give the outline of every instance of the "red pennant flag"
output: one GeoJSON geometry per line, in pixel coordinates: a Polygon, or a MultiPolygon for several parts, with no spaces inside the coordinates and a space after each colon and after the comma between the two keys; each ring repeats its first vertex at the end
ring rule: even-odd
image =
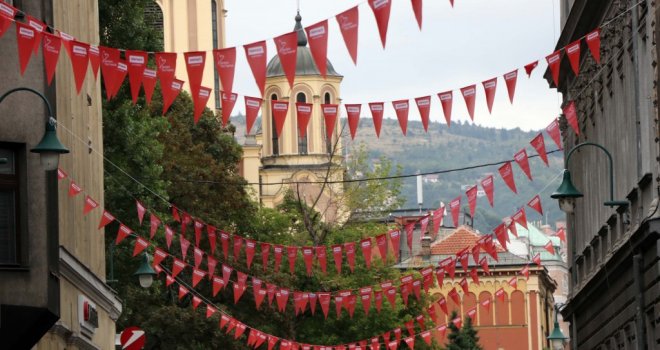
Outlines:
{"type": "Polygon", "coordinates": [[[133,254],[132,256],[134,257],[141,253],[149,244],[146,240],[141,237],[138,237],[136,240],[134,247],[133,254]]]}
{"type": "Polygon", "coordinates": [[[222,278],[223,282],[223,286],[225,286],[228,284],[229,280],[230,277],[233,270],[233,268],[227,265],[223,264],[222,265],[222,273],[223,277],[222,278]]]}
{"type": "Polygon", "coordinates": [[[438,280],[438,286],[441,287],[443,286],[444,276],[445,276],[445,272],[444,268],[440,268],[435,271],[437,282],[438,280]]]}
{"type": "Polygon", "coordinates": [[[261,251],[262,265],[263,271],[267,271],[266,270],[268,264],[268,260],[271,246],[269,243],[261,243],[261,251]]]}
{"type": "Polygon", "coordinates": [[[176,79],[174,79],[169,87],[169,90],[166,86],[163,90],[163,115],[165,115],[167,111],[176,98],[180,92],[183,86],[183,81],[176,79]]]}
{"type": "Polygon", "coordinates": [[[395,257],[398,262],[400,254],[400,231],[396,230],[390,230],[388,233],[389,238],[395,257]]]}
{"type": "Polygon", "coordinates": [[[579,123],[576,109],[574,101],[570,101],[563,109],[563,113],[568,123],[572,128],[575,131],[576,135],[580,135],[579,128],[579,123]]]}
{"type": "Polygon", "coordinates": [[[88,55],[93,75],[95,80],[98,78],[98,74],[100,66],[100,51],[98,46],[94,45],[89,45],[88,55]]]}
{"type": "Polygon", "coordinates": [[[36,39],[32,48],[35,55],[38,53],[39,46],[40,46],[43,33],[46,29],[46,25],[42,22],[38,20],[33,17],[28,15],[26,17],[26,21],[29,26],[35,30],[35,35],[36,39]]]}
{"type": "MultiPolygon", "coordinates": [[[[517,229],[515,225],[516,224],[515,221],[511,221],[509,224],[508,228],[515,237],[518,238],[517,229]]],[[[507,240],[508,242],[508,239],[507,240]]]]}
{"type": "Polygon", "coordinates": [[[262,305],[264,299],[267,294],[267,290],[262,289],[260,285],[258,287],[254,285],[254,278],[253,281],[253,289],[255,301],[255,305],[258,311],[260,309],[261,303],[262,305]]]}
{"type": "Polygon", "coordinates": [[[79,94],[82,88],[88,68],[88,64],[89,60],[88,55],[89,44],[84,43],[76,41],[72,41],[72,53],[71,60],[76,86],[77,93],[79,94]]]}
{"type": "Polygon", "coordinates": [[[422,276],[424,289],[428,294],[428,291],[433,284],[433,267],[429,266],[425,268],[419,271],[422,276]]]}
{"type": "Polygon", "coordinates": [[[259,98],[244,96],[245,103],[246,117],[246,133],[249,134],[251,133],[251,129],[254,123],[261,108],[262,100],[263,99],[259,98]]]}
{"type": "Polygon", "coordinates": [[[590,51],[593,57],[597,64],[600,64],[600,27],[591,32],[586,35],[586,41],[590,51]]]}
{"type": "Polygon", "coordinates": [[[364,287],[360,289],[360,298],[365,314],[366,316],[367,314],[368,317],[371,304],[372,291],[372,287],[364,287]]]}
{"type": "Polygon", "coordinates": [[[431,335],[431,331],[425,331],[421,333],[420,336],[425,342],[426,344],[430,346],[432,341],[431,335]]]}
{"type": "Polygon", "coordinates": [[[459,316],[452,320],[452,323],[459,329],[461,328],[462,324],[462,318],[459,316]]]}
{"type": "Polygon", "coordinates": [[[273,117],[275,121],[276,132],[279,138],[280,137],[288,112],[288,108],[289,104],[285,101],[271,100],[271,108],[273,117]]]}
{"type": "Polygon", "coordinates": [[[346,252],[347,262],[348,260],[349,266],[349,267],[352,273],[354,272],[355,264],[355,247],[356,243],[354,242],[344,243],[344,248],[346,252]]]}
{"type": "Polygon", "coordinates": [[[233,109],[237,99],[237,93],[229,93],[221,92],[221,96],[222,114],[223,128],[227,125],[233,109]]]}
{"type": "Polygon", "coordinates": [[[419,325],[421,330],[425,330],[426,329],[425,324],[424,316],[420,314],[421,315],[416,316],[415,319],[416,321],[419,325]]]}
{"type": "Polygon", "coordinates": [[[327,274],[327,254],[326,247],[324,246],[317,246],[316,248],[315,246],[315,251],[318,262],[323,274],[327,274]]]}
{"type": "Polygon", "coordinates": [[[463,269],[466,273],[468,271],[469,255],[469,251],[468,247],[467,247],[456,253],[456,260],[460,262],[463,269]]]}
{"type": "Polygon", "coordinates": [[[200,242],[201,238],[201,232],[204,226],[204,223],[200,222],[201,221],[194,220],[195,241],[195,246],[198,247],[199,247],[200,242]]]}
{"type": "Polygon", "coordinates": [[[513,103],[513,102],[516,86],[518,69],[517,69],[503,75],[507,88],[509,98],[511,103],[513,103]]]}
{"type": "Polygon", "coordinates": [[[458,227],[459,219],[461,196],[458,196],[450,202],[450,210],[451,210],[454,227],[458,227]]]}
{"type": "Polygon", "coordinates": [[[357,64],[358,27],[359,27],[359,14],[358,7],[356,6],[335,16],[340,28],[345,44],[354,63],[357,64]]]}
{"type": "Polygon", "coordinates": [[[532,177],[529,165],[528,158],[527,154],[525,149],[523,148],[513,156],[516,162],[526,175],[529,179],[531,182],[532,178],[532,177]]]}
{"type": "MultiPolygon", "coordinates": [[[[128,66],[124,60],[119,59],[116,66],[114,76],[115,74],[115,79],[114,84],[110,93],[112,97],[116,96],[124,81],[128,71],[128,66]]],[[[74,56],[74,54],[71,55],[74,56]]]]}
{"type": "Polygon", "coordinates": [[[437,303],[439,303],[438,304],[443,312],[447,315],[449,314],[448,312],[447,303],[445,298],[441,296],[437,303]]]}
{"type": "Polygon", "coordinates": [[[184,53],[184,59],[186,64],[186,68],[188,76],[188,80],[190,85],[191,95],[196,97],[199,93],[199,89],[201,85],[204,70],[206,55],[206,51],[197,51],[195,52],[188,52],[184,53]]]}
{"type": "Polygon", "coordinates": [[[186,295],[189,293],[188,289],[184,287],[181,285],[179,285],[178,298],[180,300],[186,295]]]}
{"type": "Polygon", "coordinates": [[[267,291],[269,306],[271,306],[276,293],[276,291],[278,287],[272,284],[268,283],[267,284],[267,291]]]}
{"type": "Polygon", "coordinates": [[[185,239],[183,235],[180,235],[179,240],[180,240],[180,244],[181,252],[183,260],[187,259],[186,258],[188,249],[189,249],[190,243],[191,242],[186,239],[185,239]]]}
{"type": "Polygon", "coordinates": [[[297,32],[294,31],[274,38],[275,45],[277,49],[278,56],[280,60],[282,68],[292,89],[294,84],[297,56],[297,32]]]}
{"type": "Polygon", "coordinates": [[[439,266],[447,272],[452,279],[454,279],[455,271],[455,265],[456,261],[451,257],[449,257],[439,262],[439,266]]]}
{"type": "MultiPolygon", "coordinates": [[[[244,333],[247,328],[247,327],[245,324],[239,323],[236,325],[235,336],[234,334],[234,339],[237,339],[241,337],[244,333]]],[[[261,343],[260,344],[261,346],[261,343]]]]}
{"type": "Polygon", "coordinates": [[[169,251],[169,247],[170,248],[174,233],[172,229],[169,226],[165,225],[165,230],[166,244],[169,251]]]}
{"type": "Polygon", "coordinates": [[[279,272],[279,268],[281,264],[282,256],[284,251],[284,247],[281,245],[275,245],[274,248],[274,259],[275,263],[274,265],[274,269],[276,273],[279,272]]]}
{"type": "Polygon", "coordinates": [[[515,193],[517,193],[515,182],[513,175],[512,167],[511,163],[507,161],[507,162],[498,169],[499,172],[504,181],[511,190],[515,193]]]}
{"type": "Polygon", "coordinates": [[[328,315],[329,310],[330,300],[331,296],[330,293],[318,293],[318,297],[321,308],[325,318],[326,320],[328,315]]]}
{"type": "Polygon", "coordinates": [[[374,297],[376,309],[378,313],[380,313],[382,306],[383,295],[383,291],[381,290],[377,291],[374,291],[374,297]]]}
{"type": "Polygon", "coordinates": [[[341,269],[343,261],[342,250],[342,246],[341,244],[337,244],[332,246],[333,259],[334,259],[336,271],[337,271],[337,274],[341,274],[341,269]]]}
{"type": "Polygon", "coordinates": [[[219,328],[222,329],[228,324],[231,319],[230,317],[224,314],[222,314],[221,316],[220,325],[219,323],[219,328]]]}
{"type": "Polygon", "coordinates": [[[388,344],[388,346],[389,350],[397,350],[398,348],[398,344],[400,344],[396,341],[390,341],[388,344]]]}
{"type": "Polygon", "coordinates": [[[298,128],[300,138],[304,138],[306,136],[308,125],[309,119],[310,121],[313,105],[314,104],[300,102],[296,102],[296,112],[298,128]]]}
{"type": "Polygon", "coordinates": [[[536,211],[542,216],[544,215],[541,203],[540,197],[541,196],[537,195],[531,199],[527,204],[528,206],[536,211]]]}
{"type": "MultiPolygon", "coordinates": [[[[194,262],[196,269],[200,265],[203,258],[204,252],[205,251],[203,251],[197,247],[195,247],[193,251],[194,251],[194,262]]],[[[209,255],[208,258],[210,258],[212,259],[209,255]]]]}
{"type": "Polygon", "coordinates": [[[166,252],[159,248],[156,248],[154,252],[154,255],[152,265],[154,266],[158,266],[162,261],[168,257],[168,255],[166,252]]]}
{"type": "Polygon", "coordinates": [[[539,133],[530,143],[534,148],[537,152],[539,156],[546,165],[547,166],[549,166],[546,150],[543,134],[539,133]]]}
{"type": "Polygon", "coordinates": [[[213,56],[216,69],[222,86],[222,90],[226,91],[230,93],[233,91],[233,83],[235,70],[236,54],[236,47],[229,47],[231,48],[217,49],[213,49],[213,56]]]}
{"type": "Polygon", "coordinates": [[[193,296],[192,300],[193,308],[194,309],[196,310],[199,305],[200,304],[202,300],[198,297],[197,296],[193,296]]]}
{"type": "Polygon", "coordinates": [[[272,350],[277,343],[280,339],[274,336],[270,335],[267,336],[268,340],[268,350],[272,350]]]}
{"type": "Polygon", "coordinates": [[[313,25],[306,27],[305,29],[309,43],[311,54],[323,78],[326,78],[327,68],[327,52],[328,30],[328,21],[324,20],[313,25]]]}
{"type": "Polygon", "coordinates": [[[492,208],[494,204],[494,188],[493,175],[489,175],[481,181],[481,184],[484,191],[490,204],[492,208]]]}
{"type": "Polygon", "coordinates": [[[235,235],[232,236],[233,240],[233,257],[234,261],[238,261],[238,260],[240,256],[241,249],[243,245],[243,238],[239,236],[235,235]]]}
{"type": "Polygon", "coordinates": [[[309,295],[309,299],[310,309],[312,314],[314,316],[316,307],[318,296],[316,293],[308,293],[309,295]]]}
{"type": "Polygon", "coordinates": [[[13,19],[14,19],[18,11],[17,9],[10,5],[6,3],[2,2],[0,2],[0,18],[13,19]]]}
{"type": "Polygon", "coordinates": [[[451,123],[451,117],[453,97],[453,93],[450,89],[450,91],[442,92],[443,93],[438,93],[438,98],[439,98],[443,108],[443,112],[447,123],[448,128],[449,127],[451,123]]]}
{"type": "Polygon", "coordinates": [[[559,76],[561,57],[561,51],[559,50],[557,51],[556,51],[550,55],[546,56],[546,60],[548,64],[549,69],[550,69],[555,87],[559,87],[559,76]]]}
{"type": "Polygon", "coordinates": [[[371,111],[374,126],[376,134],[376,135],[379,139],[381,129],[384,110],[384,103],[380,102],[373,102],[368,104],[371,111]]]}
{"type": "Polygon", "coordinates": [[[415,296],[418,301],[421,300],[421,280],[415,279],[412,284],[413,290],[415,296]]]}
{"type": "Polygon", "coordinates": [[[490,312],[491,301],[490,297],[489,299],[486,299],[481,302],[481,306],[483,307],[488,311],[486,312],[490,312]]]}
{"type": "Polygon", "coordinates": [[[185,262],[176,258],[173,258],[172,273],[172,278],[176,278],[177,275],[184,269],[186,265],[185,262]]]}
{"type": "Polygon", "coordinates": [[[551,240],[549,240],[545,245],[544,247],[550,254],[555,255],[555,250],[553,246],[553,244],[551,240]]]}
{"type": "Polygon", "coordinates": [[[336,125],[338,110],[338,104],[322,104],[321,107],[325,123],[327,138],[329,140],[331,140],[336,125]]]}
{"type": "Polygon", "coordinates": [[[411,0],[411,4],[413,9],[414,14],[420,30],[422,29],[422,17],[423,11],[422,0],[411,0]]]}
{"type": "Polygon", "coordinates": [[[295,270],[295,264],[297,257],[298,247],[294,246],[291,246],[287,247],[287,254],[289,265],[289,269],[291,274],[293,274],[295,270]]]}
{"type": "Polygon", "coordinates": [[[157,75],[161,84],[161,88],[166,87],[171,85],[175,78],[177,55],[176,53],[159,52],[155,54],[156,65],[157,67],[157,75]]]}
{"type": "Polygon", "coordinates": [[[206,272],[202,270],[196,269],[198,268],[193,268],[192,281],[192,286],[193,288],[196,287],[199,282],[206,276],[206,272]]]}
{"type": "Polygon", "coordinates": [[[408,100],[400,100],[396,101],[393,101],[392,104],[397,116],[398,121],[402,131],[403,135],[406,136],[407,128],[408,117],[409,105],[408,100]]]}
{"type": "Polygon", "coordinates": [[[445,214],[445,207],[446,206],[442,205],[441,206],[433,212],[433,240],[437,236],[445,214]]]}
{"type": "Polygon", "coordinates": [[[404,340],[407,345],[410,349],[414,349],[415,337],[413,336],[411,336],[404,339],[404,340]]]}
{"type": "Polygon", "coordinates": [[[377,236],[376,237],[376,241],[379,251],[383,266],[385,266],[387,262],[387,248],[388,250],[387,241],[387,234],[382,234],[377,236]]]}
{"type": "MultiPolygon", "coordinates": [[[[157,74],[156,70],[145,68],[142,81],[145,95],[145,99],[147,104],[151,104],[153,93],[155,89],[157,78],[157,74]]],[[[91,61],[91,55],[90,58],[91,61]]]]}
{"type": "Polygon", "coordinates": [[[23,75],[27,66],[32,55],[33,49],[36,43],[38,43],[37,38],[37,31],[26,24],[20,22],[16,22],[16,27],[17,41],[18,51],[21,73],[23,75]]]}
{"type": "Polygon", "coordinates": [[[206,307],[207,305],[206,313],[206,317],[207,319],[211,317],[216,311],[217,313],[217,309],[212,306],[207,304],[206,307]]]}
{"type": "MultiPolygon", "coordinates": [[[[61,48],[61,40],[58,36],[45,32],[42,44],[43,46],[42,48],[47,79],[48,85],[50,85],[54,76],[61,48]]],[[[2,29],[3,21],[7,21],[6,17],[0,16],[0,37],[4,31],[2,29]]],[[[8,21],[7,23],[12,23],[8,21]]]]}
{"type": "Polygon", "coordinates": [[[369,0],[369,5],[373,12],[377,23],[379,34],[384,49],[386,45],[386,40],[389,20],[391,7],[391,0],[369,0]]]}
{"type": "Polygon", "coordinates": [[[489,274],[490,273],[486,256],[483,256],[479,261],[480,266],[481,266],[485,273],[489,274]]]}
{"type": "Polygon", "coordinates": [[[474,120],[474,113],[476,93],[476,85],[472,84],[474,85],[467,86],[460,89],[465,101],[468,112],[470,116],[471,120],[474,120]]]}
{"type": "Polygon", "coordinates": [[[266,77],[267,51],[267,47],[265,41],[261,41],[250,44],[244,46],[245,53],[256,83],[260,91],[263,97],[266,77]]]}
{"type": "Polygon", "coordinates": [[[305,263],[307,276],[312,276],[313,253],[313,248],[311,247],[302,247],[302,251],[304,263],[305,263]]]}
{"type": "Polygon", "coordinates": [[[509,285],[515,289],[517,289],[517,277],[515,276],[511,278],[508,282],[509,285]]]}
{"type": "Polygon", "coordinates": [[[490,79],[482,82],[487,102],[489,113],[492,113],[492,108],[496,91],[497,83],[497,77],[490,79]]]}
{"type": "Polygon", "coordinates": [[[415,224],[415,222],[413,222],[406,224],[404,228],[406,233],[406,235],[407,245],[409,249],[409,252],[412,256],[412,243],[415,224]]]}
{"type": "Polygon", "coordinates": [[[466,278],[464,277],[459,281],[459,285],[462,289],[465,295],[469,293],[468,283],[466,278]]]}
{"type": "Polygon", "coordinates": [[[520,274],[524,275],[527,281],[529,278],[529,266],[527,265],[520,270],[520,274]]]}
{"type": "Polygon", "coordinates": [[[351,139],[354,140],[355,136],[359,122],[360,115],[361,109],[361,104],[346,104],[345,106],[347,114],[348,123],[351,135],[351,139]]]}
{"type": "MultiPolygon", "coordinates": [[[[194,124],[197,124],[206,106],[211,95],[211,89],[206,87],[200,86],[198,89],[197,95],[193,95],[194,115],[194,124]]],[[[224,122],[225,112],[224,106],[222,110],[223,112],[223,124],[224,122]]],[[[225,103],[224,98],[222,103],[225,103]]]]}
{"type": "Polygon", "coordinates": [[[579,72],[580,50],[581,43],[581,39],[579,39],[566,46],[565,49],[567,55],[572,69],[575,75],[578,76],[579,72]]]}
{"type": "Polygon", "coordinates": [[[496,237],[500,243],[500,244],[506,251],[507,247],[507,243],[508,239],[506,227],[504,223],[503,223],[499,225],[494,229],[495,238],[496,237]]]}
{"type": "MultiPolygon", "coordinates": [[[[114,89],[114,86],[118,84],[119,75],[117,71],[117,66],[119,62],[120,58],[120,53],[118,49],[111,48],[100,46],[101,56],[101,72],[103,76],[104,85],[106,90],[106,96],[108,100],[112,97],[112,93],[114,89]]],[[[63,46],[67,41],[62,38],[62,39],[63,46]]],[[[70,52],[68,56],[73,56],[70,52]]]]}
{"type": "Polygon", "coordinates": [[[430,115],[431,96],[425,96],[423,97],[419,97],[415,99],[420,115],[425,132],[428,132],[428,127],[430,115]]]}
{"type": "Polygon", "coordinates": [[[466,312],[466,314],[469,318],[474,319],[475,319],[477,311],[476,307],[477,306],[473,307],[466,312]]]}
{"type": "Polygon", "coordinates": [[[207,263],[208,273],[209,279],[211,279],[215,272],[217,261],[216,259],[209,255],[207,255],[207,263]]]}
{"type": "Polygon", "coordinates": [[[68,194],[69,197],[73,197],[77,195],[82,192],[82,188],[75,183],[76,182],[72,181],[70,183],[68,194]]]}
{"type": "Polygon", "coordinates": [[[521,207],[512,217],[513,221],[514,221],[526,229],[528,229],[526,215],[524,207],[521,207]]]}
{"type": "Polygon", "coordinates": [[[427,312],[431,318],[434,324],[437,324],[439,320],[438,321],[438,316],[434,304],[432,304],[427,307],[427,312]]]}
{"type": "Polygon", "coordinates": [[[229,234],[223,231],[221,231],[220,235],[223,253],[224,258],[227,259],[229,258],[228,252],[229,240],[229,234]]]}
{"type": "Polygon", "coordinates": [[[532,62],[524,66],[524,68],[529,78],[530,76],[531,78],[531,74],[533,71],[538,65],[538,60],[533,62],[532,62]]]}
{"type": "Polygon", "coordinates": [[[533,262],[539,266],[541,266],[541,262],[540,253],[537,253],[532,259],[533,262]]]}
{"type": "Polygon", "coordinates": [[[143,51],[137,51],[127,50],[125,53],[128,66],[128,71],[132,100],[134,104],[137,102],[137,98],[139,93],[143,77],[145,68],[147,63],[147,53],[143,51]]]}
{"type": "Polygon", "coordinates": [[[388,289],[384,291],[384,293],[392,308],[393,309],[395,309],[395,300],[397,292],[395,288],[393,287],[389,287],[388,289]]]}
{"type": "Polygon", "coordinates": [[[365,262],[367,268],[370,269],[371,265],[371,261],[372,243],[371,238],[365,238],[360,241],[360,245],[362,252],[364,256],[365,262]]]}
{"type": "Polygon", "coordinates": [[[566,242],[566,235],[565,228],[561,227],[556,233],[556,236],[560,238],[561,241],[566,242]]]}
{"type": "Polygon", "coordinates": [[[83,215],[87,215],[90,211],[98,207],[98,203],[94,200],[88,195],[87,195],[85,199],[85,202],[83,211],[83,215]]]}
{"type": "Polygon", "coordinates": [[[468,199],[468,202],[471,216],[474,217],[476,208],[477,199],[477,195],[478,189],[476,185],[470,188],[466,191],[466,195],[468,199]]]}
{"type": "Polygon", "coordinates": [[[455,288],[452,288],[448,293],[448,295],[452,300],[456,304],[460,305],[460,297],[458,293],[455,288]]]}
{"type": "Polygon", "coordinates": [[[256,250],[256,242],[253,240],[247,239],[245,240],[246,244],[246,249],[245,247],[246,255],[246,260],[248,269],[250,269],[256,250]]]}
{"type": "Polygon", "coordinates": [[[234,283],[233,287],[234,303],[236,305],[242,296],[246,288],[244,285],[239,285],[238,283],[234,283]]]}
{"type": "Polygon", "coordinates": [[[479,284],[478,272],[476,268],[472,268],[471,270],[470,268],[470,275],[472,280],[474,284],[479,284]]]}
{"type": "Polygon", "coordinates": [[[211,250],[211,254],[215,254],[216,246],[217,235],[216,234],[216,227],[215,227],[211,225],[207,225],[207,232],[209,243],[210,248],[211,250]]]}
{"type": "Polygon", "coordinates": [[[560,132],[559,125],[557,119],[555,119],[546,127],[546,131],[553,140],[558,147],[559,149],[563,149],[562,145],[560,132]]]}
{"type": "Polygon", "coordinates": [[[137,200],[136,201],[136,206],[137,210],[138,218],[140,225],[142,224],[144,216],[146,212],[146,208],[137,200]]]}
{"type": "Polygon", "coordinates": [[[58,180],[62,180],[69,176],[68,175],[68,174],[61,169],[59,167],[57,170],[57,174],[58,180]]]}

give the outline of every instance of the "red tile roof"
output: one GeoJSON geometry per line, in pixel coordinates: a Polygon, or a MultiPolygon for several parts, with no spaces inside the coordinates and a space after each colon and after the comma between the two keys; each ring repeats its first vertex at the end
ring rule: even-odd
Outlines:
{"type": "MultiPolygon", "coordinates": [[[[452,233],[445,237],[441,240],[431,245],[431,255],[453,255],[465,248],[472,248],[481,237],[481,235],[474,232],[465,226],[461,226],[452,233]]],[[[497,242],[495,243],[498,252],[503,252],[505,251],[497,242]]]]}

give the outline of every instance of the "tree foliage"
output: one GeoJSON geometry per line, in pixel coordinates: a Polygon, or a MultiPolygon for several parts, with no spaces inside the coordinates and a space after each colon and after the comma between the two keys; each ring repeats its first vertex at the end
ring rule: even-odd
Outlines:
{"type": "MultiPolygon", "coordinates": [[[[448,336],[448,342],[446,350],[481,350],[483,349],[479,343],[479,338],[472,324],[472,319],[469,317],[465,317],[461,329],[458,329],[453,322],[449,322],[448,327],[450,329],[450,333],[448,336]]],[[[453,311],[449,319],[452,320],[457,317],[456,311],[453,311]]]]}

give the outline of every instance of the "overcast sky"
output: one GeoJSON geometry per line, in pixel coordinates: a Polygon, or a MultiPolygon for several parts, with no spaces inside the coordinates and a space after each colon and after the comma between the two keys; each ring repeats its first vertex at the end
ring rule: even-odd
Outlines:
{"type": "MultiPolygon", "coordinates": [[[[459,88],[477,83],[475,122],[480,125],[510,128],[518,127],[527,130],[544,128],[559,112],[559,98],[556,90],[549,88],[542,76],[546,66],[544,57],[553,51],[559,28],[558,0],[455,0],[455,7],[451,8],[449,0],[426,0],[423,4],[423,31],[418,29],[409,0],[393,0],[386,49],[382,48],[373,14],[366,1],[352,0],[299,0],[304,27],[329,18],[329,40],[328,57],[338,72],[344,76],[340,96],[344,103],[363,103],[404,99],[430,95],[434,95],[430,120],[445,122],[436,93],[454,89],[454,104],[452,120],[470,120],[459,88]],[[360,13],[358,64],[354,66],[346,49],[334,16],[358,4],[360,13]],[[516,68],[520,68],[514,104],[509,103],[504,81],[499,78],[492,116],[488,114],[481,81],[499,76],[516,68]],[[523,65],[538,59],[540,64],[529,80],[524,72],[523,65]]],[[[225,0],[227,46],[238,46],[269,38],[269,57],[276,54],[271,38],[293,30],[297,0],[225,0]]],[[[255,96],[259,94],[242,49],[239,49],[234,89],[238,94],[255,96]]],[[[420,120],[416,107],[411,103],[410,120],[420,120]]],[[[385,117],[393,118],[395,114],[387,102],[385,117]]],[[[369,111],[363,108],[362,118],[371,118],[369,111]]],[[[243,103],[237,103],[236,111],[244,111],[243,103]]]]}

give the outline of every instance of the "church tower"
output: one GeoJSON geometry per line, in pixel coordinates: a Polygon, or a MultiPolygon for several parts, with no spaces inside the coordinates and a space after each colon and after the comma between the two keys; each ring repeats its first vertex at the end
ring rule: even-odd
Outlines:
{"type": "Polygon", "coordinates": [[[253,194],[265,207],[274,207],[281,203],[288,191],[304,200],[310,206],[316,201],[315,209],[321,213],[324,221],[333,222],[343,217],[341,198],[344,186],[340,183],[323,184],[326,178],[330,181],[342,181],[344,173],[343,154],[338,116],[331,139],[327,139],[321,104],[340,104],[340,84],[343,78],[328,60],[326,78],[322,76],[313,59],[301,21],[300,13],[295,16],[296,23],[294,29],[297,33],[297,55],[295,81],[291,89],[283,69],[279,58],[276,54],[270,61],[267,67],[267,75],[261,121],[257,121],[257,129],[253,135],[247,135],[242,166],[243,176],[252,184],[253,194]],[[271,100],[283,100],[289,103],[288,113],[280,137],[277,136],[271,111],[271,100]],[[296,102],[313,104],[311,116],[305,137],[299,137],[296,112],[296,102]]]}

